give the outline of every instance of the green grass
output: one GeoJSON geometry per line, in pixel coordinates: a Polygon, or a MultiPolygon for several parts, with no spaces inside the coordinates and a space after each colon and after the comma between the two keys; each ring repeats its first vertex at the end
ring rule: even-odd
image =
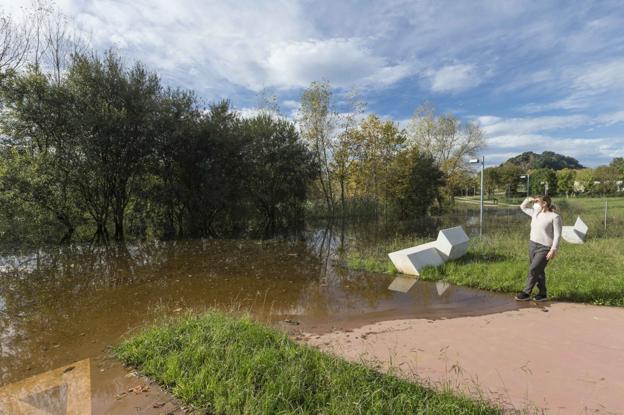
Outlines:
{"type": "MultiPolygon", "coordinates": [[[[577,214],[581,216],[590,229],[587,241],[582,245],[574,245],[562,241],[557,258],[549,264],[546,270],[548,294],[551,299],[578,302],[584,302],[601,305],[624,306],[624,198],[609,198],[608,229],[603,226],[604,200],[587,198],[557,199],[566,224],[573,224],[577,214]]],[[[497,230],[487,231],[497,225],[486,217],[486,231],[483,239],[472,239],[466,256],[438,267],[424,269],[421,279],[431,281],[444,280],[453,284],[501,292],[515,293],[523,288],[528,270],[528,247],[529,221],[512,222],[508,227],[503,223],[497,230]]],[[[386,253],[428,241],[421,239],[405,238],[394,239],[372,246],[354,246],[345,256],[349,268],[379,272],[396,272],[386,253]]]]}
{"type": "Polygon", "coordinates": [[[282,333],[254,322],[248,317],[234,318],[217,311],[212,311],[205,314],[169,320],[147,329],[113,349],[113,353],[126,364],[155,380],[184,402],[209,413],[226,414],[486,414],[503,413],[499,409],[483,401],[478,401],[444,391],[436,391],[389,374],[382,374],[364,365],[351,363],[313,348],[295,343],[282,333]]]}

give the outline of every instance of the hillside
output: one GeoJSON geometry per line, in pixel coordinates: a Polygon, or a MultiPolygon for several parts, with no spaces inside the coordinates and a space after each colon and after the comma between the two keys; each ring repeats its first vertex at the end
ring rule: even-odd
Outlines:
{"type": "Polygon", "coordinates": [[[550,168],[554,170],[560,170],[565,168],[576,169],[580,169],[585,168],[575,158],[567,156],[550,151],[545,151],[541,154],[528,151],[509,159],[502,164],[511,164],[527,169],[550,168]]]}

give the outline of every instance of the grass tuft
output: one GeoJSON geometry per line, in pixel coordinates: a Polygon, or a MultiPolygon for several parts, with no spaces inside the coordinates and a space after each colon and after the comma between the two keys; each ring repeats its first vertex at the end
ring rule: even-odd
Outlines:
{"type": "Polygon", "coordinates": [[[217,311],[212,311],[205,314],[166,321],[147,329],[113,349],[114,354],[126,364],[136,368],[143,374],[155,380],[184,402],[209,413],[228,414],[423,414],[499,414],[501,410],[486,402],[474,400],[448,392],[436,391],[394,376],[377,372],[367,366],[348,362],[310,347],[296,343],[282,333],[254,322],[250,317],[234,318],[217,311]]]}

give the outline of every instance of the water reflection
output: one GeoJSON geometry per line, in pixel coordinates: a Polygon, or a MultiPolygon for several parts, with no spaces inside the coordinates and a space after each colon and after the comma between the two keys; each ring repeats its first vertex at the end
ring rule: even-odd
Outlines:
{"type": "MultiPolygon", "coordinates": [[[[276,321],[291,319],[318,330],[391,318],[452,316],[496,311],[517,307],[508,297],[455,287],[446,287],[443,297],[435,284],[418,281],[409,293],[386,290],[393,277],[389,275],[350,271],[340,265],[339,256],[352,243],[377,243],[389,233],[405,231],[405,224],[400,226],[369,223],[352,227],[341,225],[311,229],[305,238],[277,241],[203,240],[142,243],[128,246],[97,247],[82,245],[43,248],[32,251],[12,250],[0,254],[0,384],[5,384],[67,363],[101,354],[106,346],[117,343],[126,331],[143,325],[164,313],[180,313],[189,308],[199,310],[209,307],[248,310],[256,316],[276,321]]],[[[423,227],[425,233],[439,225],[435,220],[423,227]]]]}
{"type": "Polygon", "coordinates": [[[446,282],[442,281],[437,281],[436,284],[436,289],[438,296],[443,296],[446,291],[450,288],[450,284],[446,282]]]}
{"type": "Polygon", "coordinates": [[[406,293],[416,284],[417,280],[416,278],[407,276],[397,276],[388,287],[389,290],[401,292],[406,293]]]}

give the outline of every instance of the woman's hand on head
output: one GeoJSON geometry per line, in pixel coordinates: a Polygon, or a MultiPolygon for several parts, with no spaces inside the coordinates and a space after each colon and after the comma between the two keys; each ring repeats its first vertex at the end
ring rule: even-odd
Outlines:
{"type": "Polygon", "coordinates": [[[556,250],[551,249],[547,254],[546,257],[547,260],[553,260],[555,258],[556,254],[556,250]]]}

